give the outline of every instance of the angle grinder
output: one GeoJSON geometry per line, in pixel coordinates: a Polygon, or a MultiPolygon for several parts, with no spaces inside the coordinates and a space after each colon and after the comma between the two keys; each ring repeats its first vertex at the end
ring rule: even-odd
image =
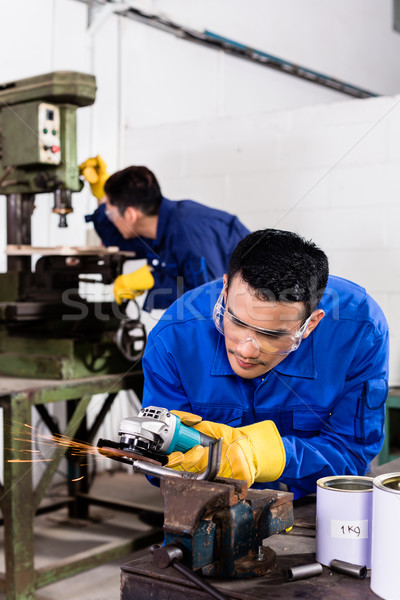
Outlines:
{"type": "Polygon", "coordinates": [[[99,438],[97,446],[99,452],[108,457],[132,464],[132,460],[140,460],[159,465],[165,465],[168,461],[167,455],[175,451],[186,452],[196,445],[201,445],[207,447],[215,444],[216,440],[192,428],[182,424],[181,419],[167,409],[153,406],[141,409],[137,416],[125,418],[121,422],[118,433],[120,441],[116,442],[99,438]]]}

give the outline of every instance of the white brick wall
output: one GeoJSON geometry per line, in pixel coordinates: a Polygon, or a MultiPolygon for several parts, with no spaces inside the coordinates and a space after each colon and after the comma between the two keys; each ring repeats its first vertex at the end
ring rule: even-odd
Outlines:
{"type": "Polygon", "coordinates": [[[189,197],[236,213],[250,229],[270,227],[293,230],[317,242],[329,255],[332,272],[365,286],[370,294],[382,302],[391,328],[391,384],[400,384],[400,316],[397,309],[400,301],[400,184],[399,180],[400,152],[400,97],[356,100],[321,106],[243,116],[209,119],[199,122],[127,129],[125,157],[141,155],[159,177],[164,193],[171,198],[189,197]]]}

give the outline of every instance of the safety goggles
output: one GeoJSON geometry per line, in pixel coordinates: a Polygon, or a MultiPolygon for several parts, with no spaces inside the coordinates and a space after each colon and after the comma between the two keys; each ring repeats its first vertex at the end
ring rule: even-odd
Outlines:
{"type": "Polygon", "coordinates": [[[123,215],[116,206],[111,208],[107,205],[106,204],[105,210],[105,212],[104,210],[106,216],[110,221],[114,223],[123,217],[123,215]]]}
{"type": "Polygon", "coordinates": [[[224,306],[224,299],[225,285],[214,307],[213,316],[214,323],[218,331],[228,339],[236,344],[240,344],[250,342],[262,353],[280,355],[286,355],[294,351],[299,347],[312,315],[306,320],[298,331],[294,332],[285,332],[261,328],[248,324],[230,313],[224,306]]]}

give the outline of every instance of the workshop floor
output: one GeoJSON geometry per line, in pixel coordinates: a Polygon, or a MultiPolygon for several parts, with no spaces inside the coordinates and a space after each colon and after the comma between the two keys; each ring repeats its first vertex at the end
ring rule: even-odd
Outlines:
{"type": "MultiPolygon", "coordinates": [[[[63,559],[74,553],[86,551],[100,544],[116,541],[138,539],[153,529],[132,513],[116,511],[98,506],[92,505],[90,509],[91,522],[70,520],[66,508],[40,516],[35,518],[35,567],[39,568],[63,559]]],[[[36,600],[120,600],[120,566],[129,561],[133,555],[128,555],[120,559],[41,588],[37,591],[36,600]]],[[[137,502],[142,506],[161,511],[162,503],[159,489],[152,486],[140,475],[127,472],[117,472],[113,474],[105,473],[97,476],[90,493],[116,501],[137,502]]],[[[0,570],[4,572],[4,559],[3,528],[0,528],[0,570]]],[[[0,594],[0,600],[5,600],[5,594],[0,594]]],[[[58,486],[55,491],[63,493],[58,486]]]]}

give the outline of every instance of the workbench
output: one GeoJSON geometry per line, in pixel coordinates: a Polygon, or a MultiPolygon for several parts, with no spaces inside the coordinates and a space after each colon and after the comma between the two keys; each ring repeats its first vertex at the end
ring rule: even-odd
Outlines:
{"type": "MultiPolygon", "coordinates": [[[[370,574],[363,580],[334,572],[323,566],[323,573],[319,576],[297,581],[287,581],[284,576],[285,569],[315,562],[315,505],[316,499],[314,495],[294,502],[294,528],[288,533],[283,533],[272,536],[263,542],[277,553],[277,567],[271,574],[263,577],[244,580],[228,580],[206,579],[229,599],[242,600],[257,600],[268,598],[289,600],[301,598],[305,600],[336,600],[343,598],[354,600],[376,600],[377,596],[370,590],[370,574]]],[[[141,553],[131,561],[122,566],[121,577],[121,600],[183,600],[210,600],[211,596],[197,587],[173,568],[159,569],[153,564],[152,554],[148,553],[141,553]]],[[[370,476],[386,473],[400,471],[400,458],[377,468],[370,476]]]]}
{"type": "Polygon", "coordinates": [[[32,480],[32,462],[8,462],[27,457],[27,449],[31,447],[32,436],[30,427],[32,408],[38,411],[51,433],[57,433],[89,443],[97,443],[96,433],[119,391],[133,389],[140,398],[143,386],[143,375],[140,365],[120,375],[104,375],[72,380],[51,380],[0,378],[0,405],[3,409],[4,428],[4,482],[0,489],[0,503],[4,524],[6,561],[5,572],[0,579],[0,591],[5,591],[7,600],[34,600],[36,589],[60,579],[126,555],[133,550],[146,546],[153,541],[150,535],[144,536],[142,543],[106,544],[82,555],[64,560],[45,568],[34,570],[34,515],[57,508],[61,505],[43,507],[43,498],[61,461],[67,453],[69,476],[80,480],[69,486],[69,496],[62,504],[68,504],[71,517],[87,518],[89,503],[100,503],[89,495],[88,477],[79,478],[84,471],[82,456],[73,457],[65,446],[57,445],[50,449],[51,454],[39,481],[35,487],[32,480]],[[58,426],[46,409],[46,404],[64,402],[67,408],[67,423],[64,431],[58,431],[58,426]],[[86,423],[87,407],[94,394],[107,394],[102,406],[89,430],[86,423]]]}

